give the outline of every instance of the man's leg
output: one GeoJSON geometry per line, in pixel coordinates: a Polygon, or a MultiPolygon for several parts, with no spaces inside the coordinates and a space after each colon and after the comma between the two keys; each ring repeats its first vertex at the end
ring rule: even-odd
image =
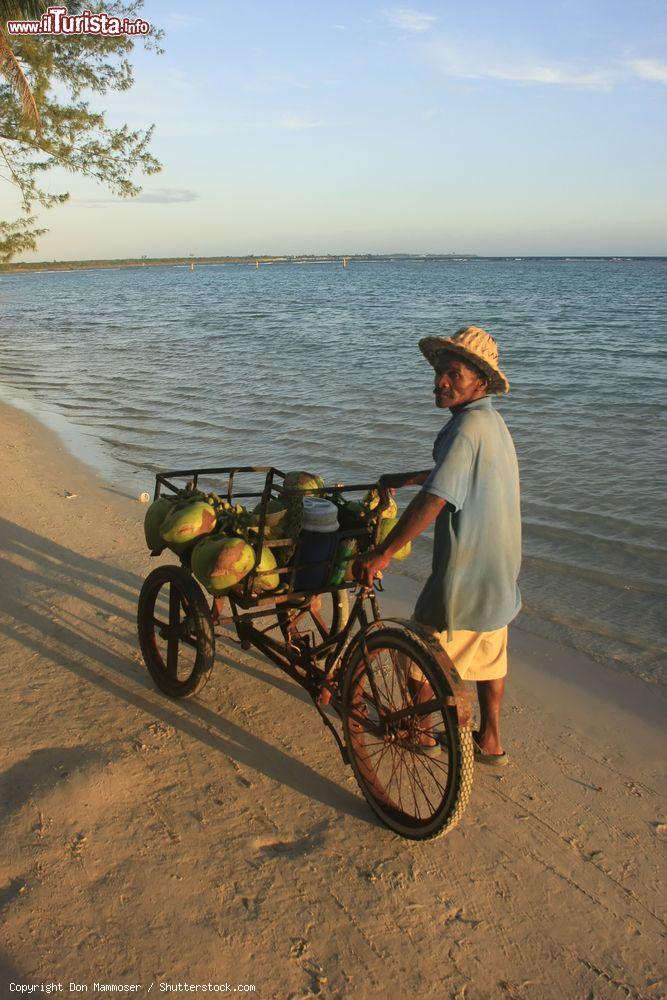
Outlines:
{"type": "Polygon", "coordinates": [[[500,714],[505,685],[505,677],[477,682],[477,690],[480,712],[480,724],[479,737],[477,741],[480,748],[484,753],[499,755],[503,754],[500,736],[500,714]]]}

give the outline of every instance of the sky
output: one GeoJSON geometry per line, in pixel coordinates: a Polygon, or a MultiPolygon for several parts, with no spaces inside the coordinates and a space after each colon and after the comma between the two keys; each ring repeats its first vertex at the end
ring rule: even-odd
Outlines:
{"type": "MultiPolygon", "coordinates": [[[[69,190],[71,201],[40,216],[50,231],[27,261],[154,256],[372,252],[469,253],[484,255],[667,255],[667,4],[662,0],[600,0],[432,2],[410,6],[343,0],[335,3],[294,0],[223,0],[178,6],[168,0],[147,0],[141,16],[165,30],[164,55],[134,50],[135,84],[130,92],[90,97],[92,107],[105,109],[111,124],[156,125],[152,149],[164,166],[160,174],[144,178],[141,196],[124,202],[91,180],[68,175],[50,177],[51,190],[69,190]]],[[[0,185],[0,218],[15,217],[16,197],[7,184],[0,185]]]]}

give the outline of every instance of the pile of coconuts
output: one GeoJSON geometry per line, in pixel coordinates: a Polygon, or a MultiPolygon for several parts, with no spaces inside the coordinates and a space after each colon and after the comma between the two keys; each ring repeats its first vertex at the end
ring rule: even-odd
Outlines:
{"type": "MultiPolygon", "coordinates": [[[[260,593],[277,589],[280,580],[274,555],[266,543],[258,555],[256,542],[259,523],[259,510],[250,512],[242,504],[234,504],[214,493],[206,493],[187,487],[174,494],[160,496],[149,508],[144,519],[144,533],[147,546],[153,555],[159,555],[167,548],[180,557],[188,557],[193,574],[212,596],[222,596],[242,581],[251,571],[255,570],[254,591],[260,593]]],[[[271,524],[275,522],[277,501],[270,501],[265,530],[265,540],[271,536],[271,524]]],[[[283,517],[286,508],[281,504],[283,517]]]]}
{"type": "MultiPolygon", "coordinates": [[[[257,595],[275,590],[281,584],[277,566],[286,566],[293,557],[302,523],[303,497],[325,486],[320,478],[304,472],[293,472],[286,475],[282,488],[292,493],[283,499],[271,499],[267,502],[264,535],[265,544],[259,552],[257,543],[260,503],[251,511],[213,493],[204,493],[190,485],[175,493],[161,496],[151,504],[145,516],[144,529],[146,543],[152,555],[159,555],[167,548],[180,557],[188,559],[194,576],[212,596],[221,597],[240,583],[249,573],[254,572],[253,591],[257,595]],[[271,539],[288,539],[290,544],[276,547],[275,555],[270,546],[271,539]]],[[[335,491],[325,495],[338,506],[338,519],[342,530],[368,527],[369,535],[378,517],[379,495],[371,490],[362,501],[348,501],[335,491]]],[[[392,497],[390,505],[382,511],[379,538],[384,539],[397,521],[396,505],[392,497]]],[[[351,567],[355,554],[366,546],[353,545],[345,577],[351,580],[351,567]]],[[[409,543],[394,558],[406,558],[410,550],[409,543]]]]}

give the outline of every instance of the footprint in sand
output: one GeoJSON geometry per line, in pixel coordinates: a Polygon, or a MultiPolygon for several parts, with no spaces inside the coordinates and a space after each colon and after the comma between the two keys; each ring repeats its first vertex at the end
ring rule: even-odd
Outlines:
{"type": "Polygon", "coordinates": [[[279,841],[266,837],[256,839],[254,845],[256,850],[269,854],[280,855],[299,856],[307,854],[320,848],[323,842],[325,833],[329,826],[328,821],[323,821],[304,835],[296,837],[290,840],[279,841]]]}
{"type": "Polygon", "coordinates": [[[83,851],[86,845],[87,839],[85,834],[78,832],[70,843],[70,854],[76,859],[81,859],[83,851]]]}

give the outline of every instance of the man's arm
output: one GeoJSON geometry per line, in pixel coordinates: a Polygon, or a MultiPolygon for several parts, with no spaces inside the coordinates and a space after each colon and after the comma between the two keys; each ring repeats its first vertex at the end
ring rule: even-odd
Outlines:
{"type": "Polygon", "coordinates": [[[377,485],[381,495],[391,489],[397,489],[409,486],[417,485],[421,486],[426,480],[431,470],[423,470],[414,472],[389,474],[382,475],[378,481],[377,485]]]}
{"type": "Polygon", "coordinates": [[[412,501],[401,516],[398,522],[383,542],[371,551],[356,559],[353,568],[353,575],[362,585],[371,586],[376,574],[387,567],[395,552],[422,533],[436,518],[445,505],[445,500],[432,494],[421,491],[412,501]]]}

